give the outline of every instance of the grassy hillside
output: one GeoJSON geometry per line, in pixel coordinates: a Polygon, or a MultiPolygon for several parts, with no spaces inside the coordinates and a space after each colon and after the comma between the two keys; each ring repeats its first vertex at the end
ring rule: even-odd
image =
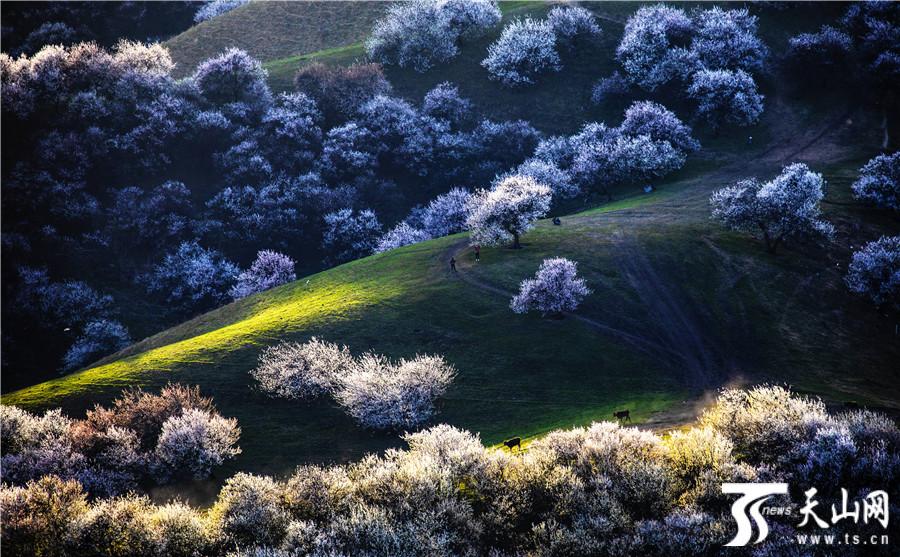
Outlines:
{"type": "Polygon", "coordinates": [[[339,2],[314,0],[299,2],[275,1],[255,1],[193,27],[165,42],[177,64],[176,76],[190,75],[198,63],[231,47],[242,48],[258,59],[269,60],[313,52],[358,42],[367,36],[374,22],[385,10],[387,3],[358,1],[339,2]]]}
{"type": "MultiPolygon", "coordinates": [[[[895,369],[900,353],[893,322],[848,294],[841,280],[853,246],[898,228],[890,215],[854,204],[848,193],[858,166],[877,152],[880,135],[872,117],[851,106],[842,92],[795,99],[776,79],[765,80],[766,112],[758,127],[713,135],[697,130],[705,149],[649,196],[621,190],[616,202],[595,208],[573,208],[559,228],[544,220],[524,238],[524,250],[484,249],[481,263],[473,262],[464,235],[439,239],[356,261],[229,305],[147,339],[89,369],[1,396],[3,403],[41,409],[60,405],[74,414],[115,397],[127,385],[155,388],[169,381],[199,385],[225,415],[239,418],[244,453],[218,476],[225,477],[237,469],[282,474],[301,462],[346,460],[398,443],[397,436],[360,430],[331,401],[295,402],[272,400],[253,390],[249,374],[262,348],[282,340],[304,340],[314,335],[348,345],[356,353],[372,350],[399,358],[423,352],[442,354],[459,369],[459,377],[441,403],[437,420],[479,432],[487,443],[611,417],[612,411],[628,407],[638,423],[671,424],[691,418],[704,394],[724,384],[763,381],[787,382],[835,401],[851,400],[900,413],[900,388],[895,369]],[[709,222],[707,199],[712,189],[751,175],[768,178],[792,161],[807,162],[830,182],[826,216],[838,226],[837,239],[827,248],[795,244],[774,258],[756,242],[709,222]],[[512,314],[507,304],[518,283],[552,255],[573,258],[594,292],[575,316],[556,321],[512,314]],[[452,255],[459,259],[459,274],[451,274],[446,265],[452,255]]],[[[604,3],[588,5],[603,17],[605,37],[599,49],[583,59],[564,60],[565,70],[532,89],[511,92],[490,81],[478,64],[491,37],[465,45],[459,59],[424,74],[389,68],[387,72],[398,93],[416,99],[437,82],[451,80],[493,118],[527,118],[546,131],[571,131],[590,118],[617,122],[627,101],[596,107],[588,102],[592,82],[614,70],[613,53],[624,19],[636,4],[604,3]]],[[[219,49],[234,37],[260,46],[274,85],[288,87],[296,67],[311,60],[348,64],[364,55],[360,42],[380,4],[358,6],[360,13],[343,5],[253,3],[178,36],[169,43],[181,64],[204,57],[198,48],[219,49]],[[319,24],[322,35],[336,40],[317,43],[308,24],[265,32],[276,7],[305,13],[317,6],[341,22],[349,38],[341,41],[327,22],[319,24]]],[[[792,31],[817,27],[829,14],[798,7],[787,16],[765,11],[760,29],[774,51],[792,31]]],[[[504,3],[505,17],[540,16],[549,8],[545,3],[504,3]]]]}
{"type": "Polygon", "coordinates": [[[559,228],[544,220],[524,238],[524,250],[484,249],[481,263],[473,263],[463,235],[439,239],[356,261],[230,305],[148,339],[90,369],[2,396],[3,402],[37,409],[61,405],[73,414],[112,398],[126,385],[160,386],[169,380],[198,385],[213,398],[224,415],[239,418],[244,452],[223,474],[239,469],[281,473],[300,462],[345,460],[397,443],[397,436],[358,429],[331,401],[295,402],[272,400],[253,390],[248,374],[263,347],[281,340],[303,340],[315,335],[346,344],[356,353],[372,350],[398,358],[421,352],[442,353],[459,368],[459,377],[441,404],[438,420],[479,432],[490,444],[512,435],[535,435],[552,428],[609,418],[613,409],[630,408],[637,421],[687,420],[696,408],[686,403],[725,383],[769,380],[788,383],[834,400],[850,400],[895,411],[900,410],[900,390],[893,365],[900,356],[891,323],[862,301],[849,297],[841,281],[851,245],[895,227],[888,215],[848,203],[849,185],[862,158],[858,153],[834,152],[834,130],[790,157],[811,162],[832,184],[827,211],[842,233],[828,250],[797,244],[776,258],[766,255],[758,243],[709,223],[705,201],[710,189],[751,173],[766,177],[778,171],[784,152],[763,146],[749,156],[696,162],[656,193],[635,197],[566,217],[559,228]],[[574,258],[594,291],[577,315],[558,321],[511,314],[507,300],[517,284],[550,255],[574,258]],[[457,276],[446,268],[451,254],[460,261],[457,276]],[[851,222],[867,223],[851,238],[846,235],[851,222]]]}
{"type": "MultiPolygon", "coordinates": [[[[504,25],[516,18],[542,19],[556,2],[500,2],[503,18],[501,24],[483,38],[462,42],[459,56],[424,73],[392,66],[384,67],[395,93],[418,103],[427,91],[443,81],[449,81],[459,86],[461,94],[473,100],[477,109],[484,115],[496,119],[525,119],[547,133],[570,133],[589,120],[616,122],[632,99],[606,102],[601,107],[591,103],[591,90],[597,80],[621,69],[615,60],[615,50],[623,32],[625,20],[640,6],[637,2],[581,2],[598,17],[603,34],[596,47],[574,54],[562,53],[563,71],[543,76],[537,86],[514,89],[507,88],[490,79],[487,70],[480,65],[490,44],[499,36],[504,25]]],[[[780,52],[790,36],[799,32],[816,30],[823,22],[832,21],[846,7],[835,2],[835,6],[792,6],[788,18],[783,10],[753,10],[760,16],[760,34],[775,53],[780,52]]],[[[263,58],[270,77],[270,84],[274,90],[292,90],[294,75],[299,67],[316,61],[331,65],[346,65],[365,60],[364,42],[359,41],[312,52],[305,52],[276,59],[263,58]]],[[[664,103],[672,109],[682,108],[667,98],[664,103]]]]}

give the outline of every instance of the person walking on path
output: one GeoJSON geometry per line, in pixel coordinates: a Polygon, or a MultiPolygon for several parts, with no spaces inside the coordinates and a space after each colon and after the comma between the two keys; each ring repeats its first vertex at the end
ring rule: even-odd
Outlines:
{"type": "Polygon", "coordinates": [[[475,245],[474,248],[475,261],[480,263],[480,245],[475,245]]]}
{"type": "Polygon", "coordinates": [[[451,271],[456,272],[456,261],[454,257],[451,257],[450,262],[450,267],[451,271]]]}

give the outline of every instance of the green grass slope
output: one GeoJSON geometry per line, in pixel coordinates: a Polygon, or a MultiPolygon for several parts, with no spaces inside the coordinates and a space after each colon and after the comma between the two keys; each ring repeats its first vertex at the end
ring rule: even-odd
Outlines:
{"type": "Polygon", "coordinates": [[[367,36],[373,24],[383,13],[388,4],[380,2],[355,1],[339,2],[314,0],[299,2],[277,1],[255,1],[195,26],[165,42],[177,64],[175,74],[179,77],[191,74],[198,63],[231,47],[241,48],[260,60],[269,60],[313,52],[359,42],[367,36]]]}
{"type": "MultiPolygon", "coordinates": [[[[472,261],[464,234],[425,242],[343,265],[213,311],[149,338],[85,370],[1,396],[2,402],[37,409],[61,406],[74,415],[117,396],[124,386],[156,388],[170,380],[201,387],[225,415],[239,418],[244,452],[218,476],[240,470],[283,474],[301,462],[346,460],[398,443],[397,435],[373,433],[359,428],[329,400],[306,402],[271,400],[253,389],[249,375],[263,347],[285,340],[304,340],[314,335],[347,345],[356,353],[372,350],[394,357],[440,352],[460,370],[458,378],[442,401],[436,420],[479,432],[487,443],[611,417],[613,410],[629,408],[638,423],[669,424],[690,419],[700,396],[724,384],[763,381],[787,382],[835,401],[848,400],[900,412],[900,386],[895,368],[900,355],[893,322],[847,292],[841,280],[853,246],[898,229],[894,217],[853,203],[848,189],[860,164],[878,152],[880,133],[875,118],[853,107],[844,93],[796,98],[775,81],[766,81],[767,109],[759,126],[713,136],[697,131],[705,148],[650,196],[621,191],[617,202],[592,209],[572,209],[559,228],[544,220],[524,238],[524,250],[484,249],[480,264],[472,261]],[[757,242],[709,222],[707,199],[712,189],[751,175],[768,178],[792,161],[807,162],[828,179],[827,217],[838,226],[838,236],[830,246],[793,245],[776,257],[768,256],[757,242]],[[562,256],[574,259],[594,292],[575,315],[557,321],[512,314],[508,299],[521,279],[531,276],[545,257],[562,256]],[[451,254],[459,260],[459,274],[451,274],[446,266],[451,254]]],[[[604,17],[605,42],[591,58],[565,61],[566,70],[531,90],[508,92],[489,80],[478,64],[489,41],[465,45],[460,59],[424,74],[393,69],[387,71],[398,92],[414,98],[439,81],[450,79],[492,117],[529,118],[546,131],[569,131],[588,118],[619,122],[623,106],[587,104],[591,82],[613,70],[612,53],[623,20],[634,4],[604,3],[588,5],[604,17]]],[[[362,54],[361,44],[350,41],[290,49],[288,35],[306,32],[295,28],[268,37],[283,58],[267,63],[274,81],[289,80],[298,65],[314,58],[347,64],[362,54]]],[[[785,15],[770,11],[760,26],[773,49],[795,28],[816,28],[826,16],[800,8],[785,15]]],[[[246,29],[249,21],[240,14],[265,8],[253,3],[211,22],[246,29]]],[[[503,5],[507,17],[546,12],[545,3],[503,5]]]]}
{"type": "Polygon", "coordinates": [[[841,279],[852,244],[896,227],[888,215],[849,203],[849,186],[862,159],[858,153],[838,152],[832,139],[845,132],[834,130],[799,149],[761,148],[747,156],[695,162],[654,194],[633,197],[563,218],[562,227],[542,220],[524,239],[524,250],[484,249],[481,263],[473,262],[464,234],[430,241],[339,266],[222,308],[150,338],[89,369],[2,396],[2,402],[37,409],[60,406],[76,414],[116,396],[124,386],[158,387],[168,381],[199,385],[225,415],[239,418],[244,452],[228,469],[281,473],[302,462],[346,460],[399,442],[396,435],[375,433],[359,428],[329,400],[306,402],[273,400],[254,390],[249,374],[262,348],[282,340],[304,340],[314,335],[348,345],[355,354],[370,350],[396,357],[439,352],[456,365],[460,375],[441,403],[437,420],[480,432],[485,443],[495,443],[510,435],[536,435],[549,429],[609,418],[615,409],[630,408],[637,421],[666,422],[689,419],[694,407],[683,404],[723,384],[778,380],[837,401],[849,400],[894,411],[900,410],[900,388],[893,365],[900,357],[891,322],[846,292],[841,279]],[[812,163],[831,182],[827,216],[839,226],[839,238],[827,249],[797,244],[775,258],[765,254],[758,243],[709,223],[706,199],[711,189],[751,173],[766,177],[777,172],[785,155],[812,163]],[[557,321],[513,314],[508,307],[510,293],[550,255],[574,258],[594,292],[575,315],[557,321]],[[460,261],[456,276],[446,268],[451,254],[460,261]],[[866,223],[852,238],[846,234],[852,222],[866,223]],[[663,349],[645,350],[629,336],[663,349]],[[703,360],[702,370],[685,362],[703,360]]]}

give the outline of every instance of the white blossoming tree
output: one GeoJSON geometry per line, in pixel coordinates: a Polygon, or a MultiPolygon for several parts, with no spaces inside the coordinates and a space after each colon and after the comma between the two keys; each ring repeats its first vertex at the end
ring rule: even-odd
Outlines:
{"type": "Polygon", "coordinates": [[[236,284],[232,288],[230,292],[233,298],[238,299],[296,280],[295,261],[288,256],[274,251],[264,250],[258,252],[257,257],[248,270],[242,272],[238,275],[236,284]]]}
{"type": "Polygon", "coordinates": [[[695,73],[687,94],[698,103],[697,114],[708,121],[713,128],[717,129],[724,123],[740,126],[748,126],[757,122],[763,110],[764,96],[758,92],[756,84],[751,75],[741,70],[702,70],[695,73]]]}
{"type": "Polygon", "coordinates": [[[761,231],[768,252],[775,254],[779,245],[789,238],[820,236],[830,238],[834,230],[831,224],[821,219],[820,203],[824,196],[825,181],[820,174],[812,172],[804,163],[794,163],[784,168],[781,174],[771,181],[762,183],[752,178],[714,192],[710,199],[712,210],[712,217],[732,229],[749,232],[761,231]]]}
{"type": "Polygon", "coordinates": [[[407,222],[403,221],[390,230],[381,237],[374,249],[374,253],[381,253],[396,248],[421,242],[432,238],[426,231],[410,226],[407,222]]]}
{"type": "Polygon", "coordinates": [[[520,236],[532,227],[535,220],[546,215],[549,209],[552,196],[549,186],[537,183],[532,177],[515,175],[504,179],[491,190],[480,190],[472,196],[470,203],[470,213],[466,223],[471,232],[471,241],[476,244],[491,245],[498,245],[512,240],[512,248],[520,249],[520,236]]]}
{"type": "Polygon", "coordinates": [[[342,347],[313,337],[305,343],[284,342],[268,348],[261,354],[258,366],[250,372],[263,391],[272,396],[294,399],[311,398],[333,391],[337,386],[340,376],[347,372],[354,361],[346,346],[342,347]]]}
{"type": "Polygon", "coordinates": [[[334,396],[339,404],[362,425],[376,429],[394,429],[415,427],[427,421],[434,414],[434,400],[445,393],[456,374],[454,367],[439,356],[419,355],[410,360],[401,360],[397,363],[392,363],[383,356],[372,354],[366,354],[360,357],[349,373],[342,378],[340,387],[334,396]]]}
{"type": "Polygon", "coordinates": [[[879,306],[892,306],[896,309],[900,309],[900,235],[891,237],[883,237],[876,241],[870,242],[854,253],[845,280],[850,290],[855,293],[866,296],[879,306]]]}
{"type": "Polygon", "coordinates": [[[222,464],[225,460],[234,457],[242,451],[236,446],[240,433],[236,418],[229,419],[208,411],[199,409],[187,409],[180,415],[171,417],[164,422],[155,452],[158,465],[157,473],[165,478],[180,474],[199,479],[208,477],[213,467],[222,464]]]}
{"type": "Polygon", "coordinates": [[[900,152],[887,155],[876,156],[860,169],[860,177],[852,186],[854,196],[858,199],[872,203],[877,206],[900,211],[900,152]]]}
{"type": "Polygon", "coordinates": [[[465,231],[471,194],[468,190],[461,188],[454,188],[446,193],[438,196],[431,201],[425,209],[422,218],[424,229],[433,237],[439,237],[465,231]]]}
{"type": "Polygon", "coordinates": [[[540,311],[544,315],[561,316],[563,312],[575,310],[586,295],[590,295],[591,291],[586,285],[585,281],[577,276],[577,263],[564,258],[545,259],[533,278],[522,281],[519,293],[511,299],[510,308],[516,313],[522,314],[532,310],[540,311]]]}
{"type": "Polygon", "coordinates": [[[488,56],[481,63],[489,72],[491,78],[499,81],[506,86],[533,84],[538,76],[547,72],[558,72],[561,68],[560,58],[556,48],[556,34],[550,23],[545,21],[537,21],[527,18],[523,20],[516,20],[506,26],[498,40],[488,47],[488,56]]]}

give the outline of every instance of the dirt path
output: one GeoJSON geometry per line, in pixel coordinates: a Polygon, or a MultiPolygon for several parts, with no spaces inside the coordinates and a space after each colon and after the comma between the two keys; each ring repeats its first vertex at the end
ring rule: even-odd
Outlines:
{"type": "Polygon", "coordinates": [[[653,331],[660,339],[662,345],[677,356],[681,364],[677,367],[683,372],[685,383],[696,388],[709,387],[722,379],[720,360],[713,351],[711,339],[703,333],[703,327],[688,301],[679,292],[676,285],[662,279],[642,250],[630,239],[618,234],[615,244],[619,254],[616,258],[624,275],[647,309],[652,319],[653,331]]]}
{"type": "MultiPolygon", "coordinates": [[[[585,324],[603,334],[612,338],[625,342],[641,351],[670,362],[674,358],[680,358],[681,354],[670,347],[656,341],[649,337],[640,335],[623,330],[597,320],[575,313],[565,312],[564,315],[585,324]]],[[[515,293],[484,281],[476,277],[471,273],[464,270],[459,270],[453,276],[474,287],[502,297],[508,300],[513,297],[515,293]]],[[[445,252],[443,259],[449,260],[451,256],[461,260],[462,252],[467,248],[467,242],[463,240],[450,245],[445,252]]]]}

